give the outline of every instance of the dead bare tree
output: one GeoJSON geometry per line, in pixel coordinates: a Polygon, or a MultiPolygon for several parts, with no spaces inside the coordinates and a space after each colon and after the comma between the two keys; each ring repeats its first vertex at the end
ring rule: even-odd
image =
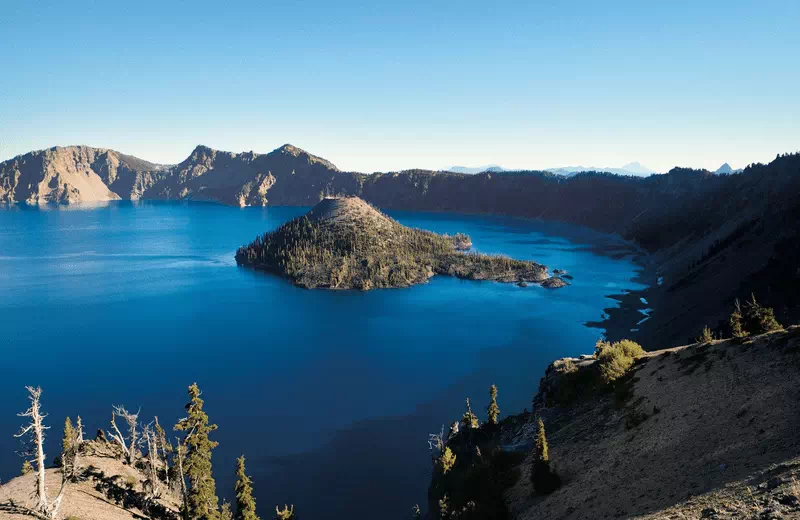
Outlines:
{"type": "Polygon", "coordinates": [[[438,458],[441,454],[443,452],[446,441],[444,434],[444,426],[442,426],[439,434],[429,434],[429,438],[428,442],[429,446],[429,450],[433,458],[438,458]]]}
{"type": "Polygon", "coordinates": [[[143,429],[143,435],[145,439],[148,453],[148,478],[151,484],[149,490],[150,498],[155,499],[159,498],[161,494],[158,473],[158,454],[157,450],[156,436],[153,430],[152,424],[145,425],[143,429]]]}
{"type": "Polygon", "coordinates": [[[186,447],[181,443],[179,439],[176,439],[176,451],[179,474],[181,496],[182,498],[182,515],[184,520],[188,520],[189,509],[188,506],[188,490],[186,484],[185,474],[183,468],[183,462],[186,451],[186,447]]]}
{"type": "Polygon", "coordinates": [[[76,442],[79,444],[83,442],[84,441],[83,434],[84,436],[82,420],[80,416],[77,416],[76,429],[76,442]]]}
{"type": "Polygon", "coordinates": [[[135,463],[138,446],[141,442],[137,431],[138,419],[140,411],[135,414],[130,413],[122,406],[114,406],[112,412],[111,424],[114,432],[107,432],[108,438],[115,442],[120,446],[123,456],[132,467],[135,463]],[[115,419],[118,415],[126,421],[128,430],[127,443],[125,437],[118,428],[115,419]]]}
{"type": "Polygon", "coordinates": [[[62,471],[62,480],[59,492],[53,501],[49,500],[46,487],[45,456],[43,449],[43,443],[46,431],[50,427],[44,426],[43,421],[46,416],[42,414],[40,400],[42,392],[41,388],[28,386],[27,390],[31,404],[29,409],[18,416],[30,418],[30,423],[22,427],[16,435],[18,438],[30,436],[29,448],[25,453],[35,456],[36,468],[36,484],[35,497],[38,503],[31,509],[25,508],[31,515],[47,520],[52,520],[56,518],[63,499],[67,481],[66,472],[62,471]]]}
{"type": "Polygon", "coordinates": [[[165,430],[161,427],[157,416],[154,417],[155,427],[155,431],[157,446],[157,451],[160,449],[162,461],[165,473],[165,482],[167,487],[170,488],[170,481],[169,474],[170,470],[169,459],[169,453],[173,451],[172,446],[167,439],[165,430]]]}

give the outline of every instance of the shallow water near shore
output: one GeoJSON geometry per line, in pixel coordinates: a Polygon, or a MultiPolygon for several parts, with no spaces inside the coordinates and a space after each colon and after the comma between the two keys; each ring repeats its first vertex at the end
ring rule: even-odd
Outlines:
{"type": "Polygon", "coordinates": [[[49,424],[48,460],[54,455],[65,415],[81,415],[91,438],[99,427],[106,430],[112,403],[140,409],[147,420],[156,414],[166,426],[182,416],[188,383],[199,382],[210,418],[219,425],[214,461],[219,494],[231,498],[235,457],[245,454],[256,485],[256,496],[266,518],[274,503],[294,503],[303,518],[343,518],[357,511],[381,511],[381,518],[408,518],[414,502],[423,504],[428,481],[427,434],[460,417],[466,396],[483,419],[490,384],[498,384],[501,411],[514,414],[529,406],[544,369],[553,358],[590,352],[601,331],[582,324],[600,319],[604,309],[615,303],[605,295],[644,287],[634,282],[637,268],[627,255],[597,253],[626,250],[617,238],[566,225],[497,217],[388,212],[401,223],[443,233],[465,232],[471,236],[475,250],[541,262],[553,269],[566,269],[574,278],[571,286],[556,290],[436,276],[427,284],[404,289],[363,292],[298,289],[279,277],[236,267],[233,257],[236,247],[308,209],[292,207],[236,208],[204,203],[116,202],[93,207],[0,207],[0,351],[5,367],[0,387],[0,480],[16,475],[21,464],[14,435],[20,423],[16,413],[26,408],[24,385],[41,385],[49,424]]]}

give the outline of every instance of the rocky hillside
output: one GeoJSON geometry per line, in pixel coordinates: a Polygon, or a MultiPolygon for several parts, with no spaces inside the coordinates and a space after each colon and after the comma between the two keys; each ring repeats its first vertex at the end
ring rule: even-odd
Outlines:
{"type": "Polygon", "coordinates": [[[447,236],[403,226],[357,197],[324,198],[308,213],[256,238],[254,242],[239,249],[236,254],[236,262],[241,265],[285,275],[296,284],[307,288],[356,289],[367,290],[374,288],[404,287],[425,282],[435,274],[444,274],[472,280],[490,280],[522,284],[535,283],[551,287],[567,285],[560,277],[549,277],[546,267],[534,262],[513,260],[509,258],[461,252],[472,244],[466,235],[447,236]]]}
{"type": "Polygon", "coordinates": [[[430,518],[439,518],[441,495],[447,491],[450,512],[462,512],[451,518],[485,518],[468,513],[491,505],[492,518],[535,519],[628,518],[800,518],[800,418],[795,407],[800,397],[800,326],[786,330],[739,340],[716,341],[645,353],[624,376],[604,386],[591,384],[597,360],[593,358],[559,360],[548,369],[534,403],[534,413],[509,417],[498,426],[484,425],[470,435],[471,442],[480,446],[477,457],[464,448],[464,433],[454,439],[455,464],[446,475],[435,477],[431,490],[430,518]],[[549,494],[534,491],[531,480],[538,421],[541,417],[546,429],[550,466],[561,479],[562,486],[549,494]],[[451,482],[470,483],[473,496],[458,496],[451,482]],[[494,488],[492,496],[484,491],[494,488]]]}
{"type": "MultiPolygon", "coordinates": [[[[146,518],[165,520],[178,520],[180,507],[179,493],[162,485],[159,499],[151,499],[148,477],[140,470],[122,462],[116,455],[115,447],[103,441],[87,441],[82,443],[77,461],[76,478],[66,486],[59,518],[90,520],[130,520],[146,518]]],[[[34,517],[24,511],[34,505],[32,495],[35,485],[35,472],[12,479],[0,486],[0,520],[29,520],[34,517]]],[[[61,468],[46,469],[46,481],[50,494],[55,495],[61,486],[61,468]]]]}
{"type": "Polygon", "coordinates": [[[329,162],[290,145],[285,145],[268,154],[221,152],[199,145],[186,160],[175,166],[158,165],[113,151],[82,146],[58,147],[26,154],[0,164],[0,202],[69,203],[129,199],[177,200],[182,199],[205,200],[240,206],[268,204],[274,195],[280,205],[310,205],[317,202],[323,194],[344,190],[358,192],[357,176],[343,173],[329,162]]]}
{"type": "Polygon", "coordinates": [[[122,198],[139,198],[161,169],[160,166],[110,150],[80,146],[58,147],[26,154],[0,164],[0,202],[53,203],[68,203],[116,200],[122,198]]]}

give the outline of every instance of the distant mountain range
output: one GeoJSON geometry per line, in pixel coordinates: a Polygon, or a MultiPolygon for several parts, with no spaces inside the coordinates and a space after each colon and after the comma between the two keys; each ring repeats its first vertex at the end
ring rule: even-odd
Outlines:
{"type": "MultiPolygon", "coordinates": [[[[645,176],[658,173],[637,162],[631,162],[619,168],[613,168],[589,166],[573,166],[550,168],[543,170],[561,175],[569,176],[583,172],[597,172],[612,173],[622,175],[628,175],[645,176]]],[[[519,171],[517,170],[509,170],[497,165],[493,164],[484,166],[474,167],[454,166],[447,169],[447,171],[456,173],[473,174],[485,172],[519,171]]]]}
{"type": "MultiPolygon", "coordinates": [[[[643,165],[639,162],[635,161],[618,168],[590,166],[572,166],[549,168],[543,170],[565,176],[571,176],[578,173],[593,172],[611,173],[621,175],[645,176],[660,173],[643,165]]],[[[507,169],[495,164],[476,167],[452,166],[446,170],[450,172],[468,174],[473,174],[485,172],[495,172],[520,171],[507,169]]],[[[743,169],[734,169],[726,162],[712,173],[723,175],[741,173],[743,169]]]]}
{"type": "Polygon", "coordinates": [[[485,172],[498,172],[507,171],[499,165],[491,164],[493,165],[489,165],[476,167],[452,166],[446,170],[455,173],[471,174],[475,174],[485,172]]]}
{"type": "Polygon", "coordinates": [[[571,166],[546,169],[547,171],[568,176],[583,172],[596,172],[611,173],[621,175],[648,176],[657,173],[657,172],[648,168],[637,162],[631,162],[619,168],[614,168],[590,166],[571,166]]]}

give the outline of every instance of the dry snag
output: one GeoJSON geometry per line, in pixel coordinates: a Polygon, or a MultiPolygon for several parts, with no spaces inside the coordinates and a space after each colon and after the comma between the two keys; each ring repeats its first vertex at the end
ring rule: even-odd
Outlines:
{"type": "Polygon", "coordinates": [[[47,520],[57,519],[59,509],[63,499],[68,478],[66,472],[62,470],[62,480],[59,492],[54,500],[49,500],[46,487],[45,456],[43,449],[43,444],[45,436],[45,431],[50,427],[44,426],[43,421],[46,416],[42,414],[40,400],[42,392],[41,388],[28,386],[27,390],[31,404],[28,410],[17,415],[28,418],[30,423],[22,427],[15,436],[19,438],[29,436],[30,438],[24,451],[25,456],[34,456],[36,475],[36,485],[34,495],[37,502],[33,508],[25,508],[27,512],[37,517],[47,520]]]}

